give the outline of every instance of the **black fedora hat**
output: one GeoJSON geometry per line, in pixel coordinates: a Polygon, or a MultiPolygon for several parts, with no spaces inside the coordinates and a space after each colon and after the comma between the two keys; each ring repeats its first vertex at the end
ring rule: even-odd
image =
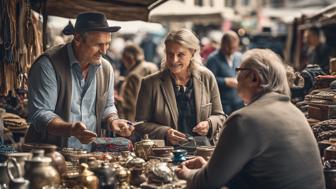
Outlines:
{"type": "Polygon", "coordinates": [[[116,32],[122,27],[118,26],[109,26],[106,18],[104,14],[99,12],[83,12],[78,15],[76,21],[75,27],[74,28],[71,22],[63,29],[63,33],[66,35],[73,35],[74,33],[87,32],[93,31],[112,32],[116,32]]]}

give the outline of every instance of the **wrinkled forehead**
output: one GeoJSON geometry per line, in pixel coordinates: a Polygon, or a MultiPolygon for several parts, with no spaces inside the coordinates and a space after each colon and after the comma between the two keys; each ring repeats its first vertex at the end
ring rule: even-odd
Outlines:
{"type": "Polygon", "coordinates": [[[191,49],[188,48],[184,45],[180,43],[176,42],[168,42],[167,44],[166,42],[166,47],[165,49],[166,53],[173,53],[175,54],[180,53],[184,53],[188,51],[191,52],[191,49]]]}

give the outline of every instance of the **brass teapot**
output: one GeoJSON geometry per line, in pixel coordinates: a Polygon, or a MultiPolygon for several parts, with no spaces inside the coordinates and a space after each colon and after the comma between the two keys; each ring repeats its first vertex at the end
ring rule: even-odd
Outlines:
{"type": "Polygon", "coordinates": [[[116,170],[116,178],[118,182],[117,186],[116,184],[116,189],[129,189],[131,188],[129,184],[130,176],[130,171],[128,169],[121,167],[120,168],[116,170]]]}
{"type": "Polygon", "coordinates": [[[131,185],[139,187],[141,184],[147,181],[147,177],[143,174],[143,171],[145,166],[145,162],[143,159],[139,158],[135,158],[127,162],[127,166],[131,171],[130,179],[130,183],[131,185]]]}
{"type": "Polygon", "coordinates": [[[145,161],[149,160],[149,156],[150,156],[152,152],[152,148],[154,145],[155,144],[154,141],[153,141],[148,138],[148,134],[145,134],[144,137],[144,139],[140,141],[135,143],[134,146],[134,150],[137,156],[144,159],[145,161]]]}
{"type": "Polygon", "coordinates": [[[99,182],[98,178],[94,175],[94,173],[88,170],[88,165],[85,163],[81,163],[80,168],[80,174],[78,178],[80,183],[82,187],[82,188],[91,189],[98,189],[99,187],[99,182]]]}

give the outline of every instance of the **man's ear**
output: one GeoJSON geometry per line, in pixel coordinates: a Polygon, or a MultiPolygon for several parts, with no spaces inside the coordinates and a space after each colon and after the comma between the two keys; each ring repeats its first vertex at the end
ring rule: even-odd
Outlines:
{"type": "Polygon", "coordinates": [[[250,74],[250,82],[251,86],[257,87],[260,86],[261,79],[259,75],[255,72],[252,72],[252,74],[250,74]]]}
{"type": "Polygon", "coordinates": [[[81,42],[81,38],[80,34],[76,34],[78,33],[74,34],[74,39],[75,45],[77,45],[81,42]]]}
{"type": "Polygon", "coordinates": [[[257,76],[256,78],[255,73],[252,78],[252,81],[255,82],[257,81],[257,76]]]}

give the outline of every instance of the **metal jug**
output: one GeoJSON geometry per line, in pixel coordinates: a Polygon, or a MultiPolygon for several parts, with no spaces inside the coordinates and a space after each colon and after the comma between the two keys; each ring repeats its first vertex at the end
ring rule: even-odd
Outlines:
{"type": "Polygon", "coordinates": [[[9,188],[12,189],[28,189],[29,187],[29,181],[23,178],[21,174],[21,167],[19,163],[17,162],[15,158],[11,158],[11,156],[7,161],[7,173],[10,179],[9,188]],[[9,166],[12,163],[14,166],[15,173],[17,173],[18,177],[15,177],[12,172],[13,168],[9,166]]]}
{"type": "Polygon", "coordinates": [[[10,181],[7,171],[7,164],[5,163],[0,163],[0,189],[7,189],[8,187],[8,185],[10,181]]]}
{"type": "Polygon", "coordinates": [[[48,157],[44,157],[44,150],[33,150],[33,156],[31,160],[27,160],[25,165],[26,169],[26,173],[25,178],[29,180],[30,182],[30,188],[38,189],[42,189],[44,187],[57,187],[60,183],[60,178],[59,174],[54,167],[50,164],[52,160],[48,157]]]}

